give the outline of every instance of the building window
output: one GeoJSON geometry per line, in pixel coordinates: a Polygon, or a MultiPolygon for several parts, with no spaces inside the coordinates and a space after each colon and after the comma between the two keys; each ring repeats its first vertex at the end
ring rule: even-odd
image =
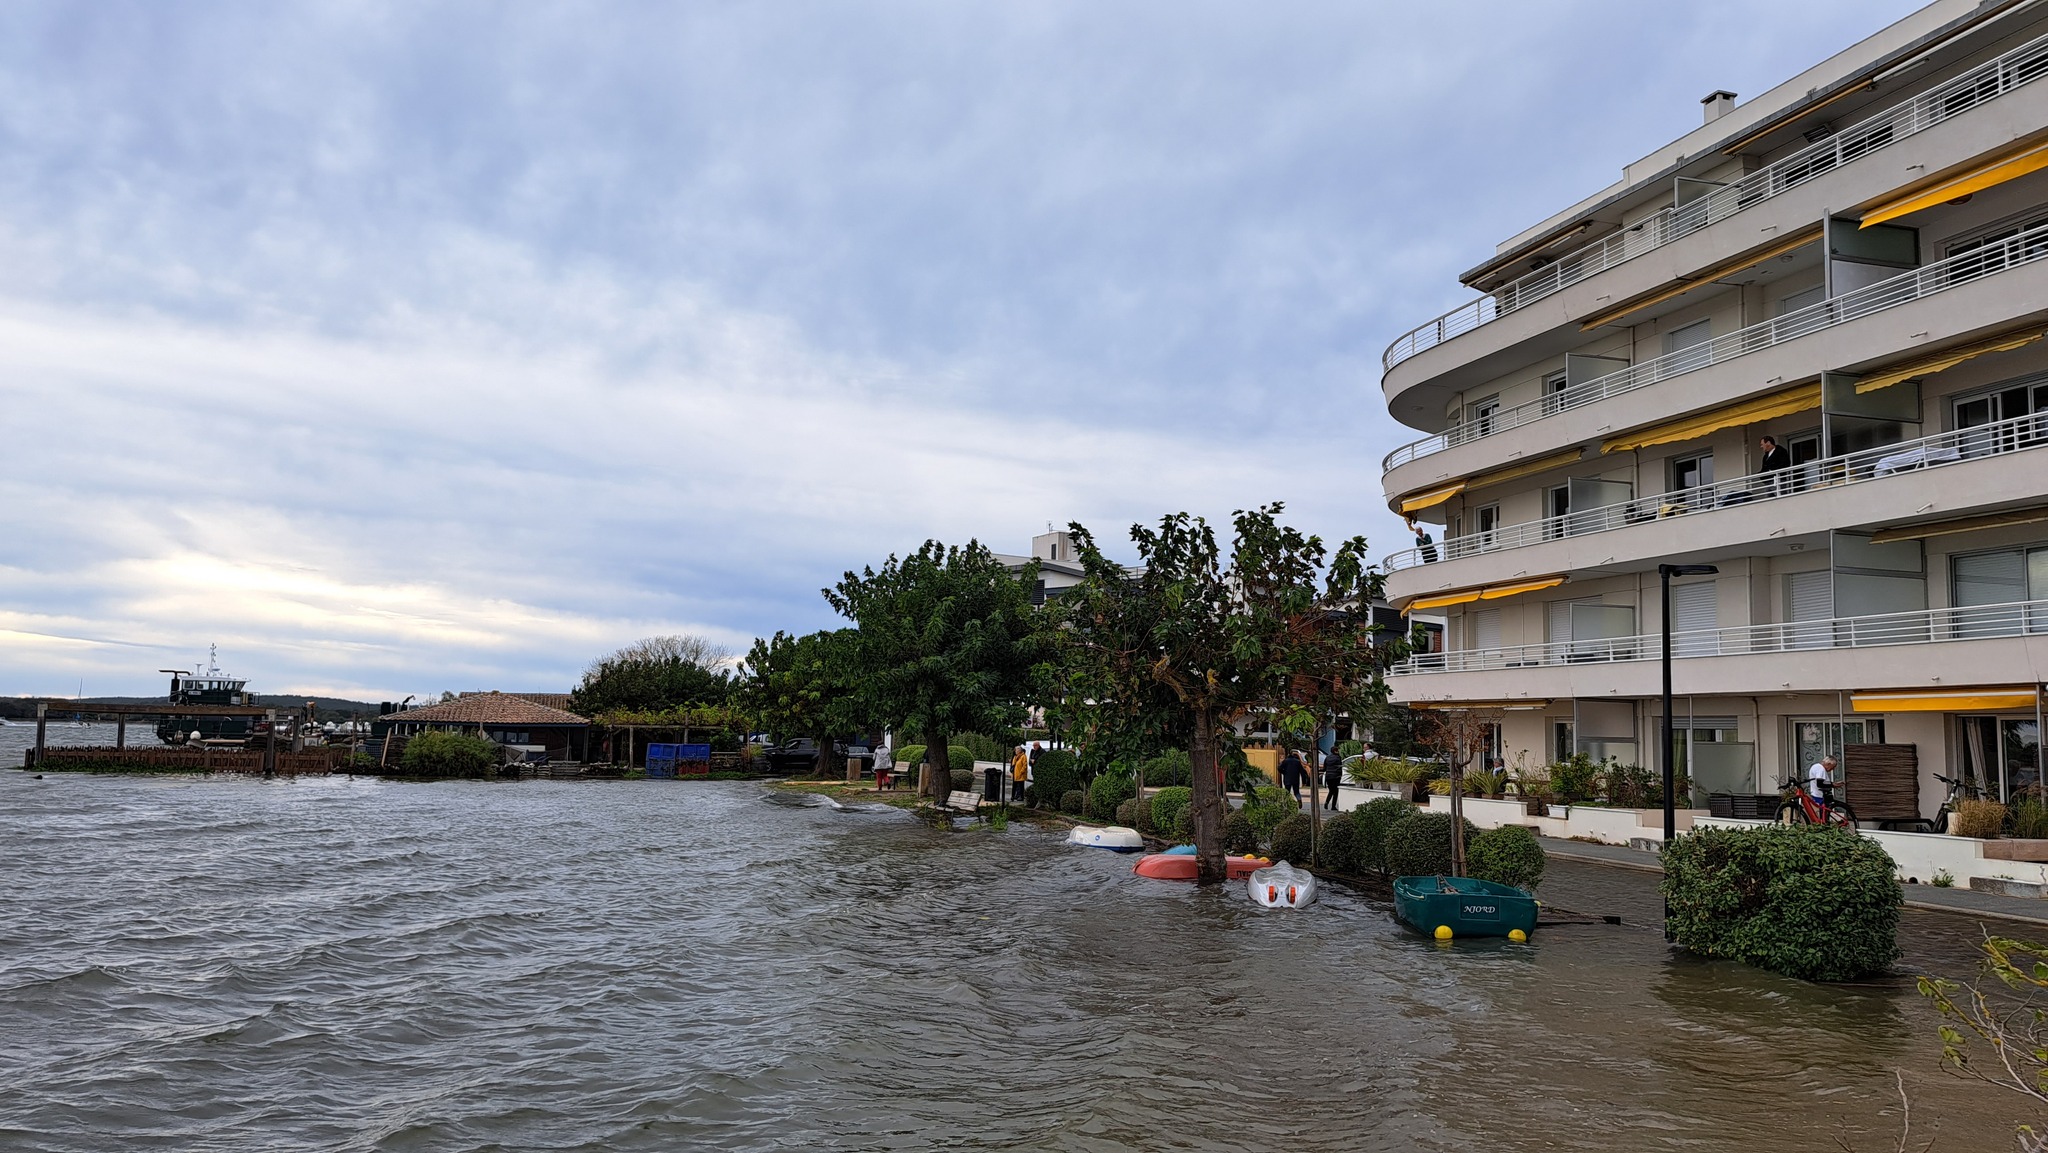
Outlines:
{"type": "Polygon", "coordinates": [[[1574,722],[1569,720],[1554,720],[1552,724],[1552,748],[1551,753],[1553,762],[1569,761],[1575,750],[1574,722]]]}
{"type": "Polygon", "coordinates": [[[2038,724],[2033,718],[2005,718],[1989,716],[1964,716],[1957,718],[1961,754],[1958,761],[1966,788],[1981,789],[1984,795],[2007,801],[2024,790],[2038,789],[2040,785],[2040,736],[2038,724]]]}
{"type": "Polygon", "coordinates": [[[1787,744],[1791,759],[1786,780],[1803,781],[1808,768],[1826,756],[1834,756],[1837,760],[1837,783],[1841,781],[1840,771],[1844,746],[1848,744],[1884,743],[1884,727],[1882,719],[1847,720],[1794,718],[1790,722],[1792,740],[1787,744]]]}
{"type": "Polygon", "coordinates": [[[1959,610],[1984,609],[1980,612],[1958,611],[1956,625],[1957,637],[1979,637],[2048,632],[2048,610],[2036,607],[1994,608],[1988,606],[2014,606],[2022,602],[2048,601],[2048,547],[2032,547],[1951,556],[1951,603],[1959,610]]]}
{"type": "Polygon", "coordinates": [[[1467,407],[1467,423],[1474,426],[1474,434],[1480,436],[1489,435],[1492,431],[1492,419],[1501,407],[1498,395],[1474,403],[1467,407]]]}
{"type": "Polygon", "coordinates": [[[1676,357],[1667,372],[1672,374],[1689,371],[1711,363],[1711,346],[1712,332],[1710,320],[1701,320],[1673,330],[1664,337],[1665,354],[1676,357]]]}

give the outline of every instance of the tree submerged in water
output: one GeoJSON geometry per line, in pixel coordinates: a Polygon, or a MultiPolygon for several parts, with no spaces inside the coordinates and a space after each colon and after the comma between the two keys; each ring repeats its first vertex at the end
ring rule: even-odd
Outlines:
{"type": "Polygon", "coordinates": [[[1278,703],[1364,692],[1380,677],[1368,605],[1381,588],[1381,576],[1366,566],[1366,540],[1353,536],[1331,553],[1320,538],[1279,523],[1282,504],[1234,513],[1231,551],[1227,562],[1207,521],[1184,513],[1163,516],[1156,529],[1135,524],[1130,531],[1143,568],[1135,572],[1104,558],[1087,528],[1070,524],[1086,576],[1062,598],[1063,638],[1069,649],[1065,694],[1081,708],[1107,711],[1113,724],[1166,728],[1163,718],[1178,711],[1190,730],[1192,829],[1201,881],[1222,881],[1227,873],[1223,843],[1224,787],[1219,754],[1232,724],[1253,710],[1278,703]]]}

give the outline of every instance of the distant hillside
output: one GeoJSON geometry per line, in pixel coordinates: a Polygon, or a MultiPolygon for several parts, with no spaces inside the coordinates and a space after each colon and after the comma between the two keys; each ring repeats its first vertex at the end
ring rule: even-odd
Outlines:
{"type": "MultiPolygon", "coordinates": [[[[253,696],[252,703],[259,707],[300,707],[310,700],[315,704],[317,720],[347,719],[351,717],[370,719],[378,715],[379,703],[357,701],[330,697],[282,694],[261,694],[253,696]]],[[[167,698],[161,696],[104,696],[78,699],[80,705],[123,705],[150,706],[163,704],[167,698]]],[[[33,717],[36,711],[31,698],[0,698],[0,715],[14,718],[33,717]]],[[[53,714],[61,709],[62,704],[52,704],[53,714]]]]}

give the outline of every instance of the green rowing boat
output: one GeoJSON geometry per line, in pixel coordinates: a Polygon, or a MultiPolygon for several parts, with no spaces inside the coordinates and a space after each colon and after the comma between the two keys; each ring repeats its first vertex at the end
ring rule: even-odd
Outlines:
{"type": "Polygon", "coordinates": [[[1524,939],[1537,927],[1538,903],[1529,893],[1514,887],[1473,878],[1438,876],[1406,876],[1397,878],[1393,884],[1397,917],[1414,927],[1439,939],[1472,936],[1505,936],[1524,939]]]}

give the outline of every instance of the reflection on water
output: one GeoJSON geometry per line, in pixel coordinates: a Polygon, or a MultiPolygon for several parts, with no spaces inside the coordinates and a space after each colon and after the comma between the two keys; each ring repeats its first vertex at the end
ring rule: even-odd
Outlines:
{"type": "MultiPolygon", "coordinates": [[[[1436,943],[1398,928],[1384,904],[1338,885],[1304,913],[1260,911],[1237,893],[1134,878],[1128,857],[1066,847],[1044,830],[937,830],[887,807],[838,806],[736,783],[444,783],[33,777],[10,771],[0,786],[0,994],[9,1026],[0,1032],[0,1146],[28,1149],[923,1149],[1793,1149],[1894,1147],[1892,1068],[1908,1070],[1918,1131],[1949,1149],[2009,1148],[2011,1102],[1935,1072],[1930,1020],[1903,985],[1819,989],[1729,965],[1674,958],[1655,931],[1623,925],[1545,929],[1535,944],[1436,943]]],[[[1565,869],[1559,883],[1593,897],[1599,877],[1565,869]]]]}

